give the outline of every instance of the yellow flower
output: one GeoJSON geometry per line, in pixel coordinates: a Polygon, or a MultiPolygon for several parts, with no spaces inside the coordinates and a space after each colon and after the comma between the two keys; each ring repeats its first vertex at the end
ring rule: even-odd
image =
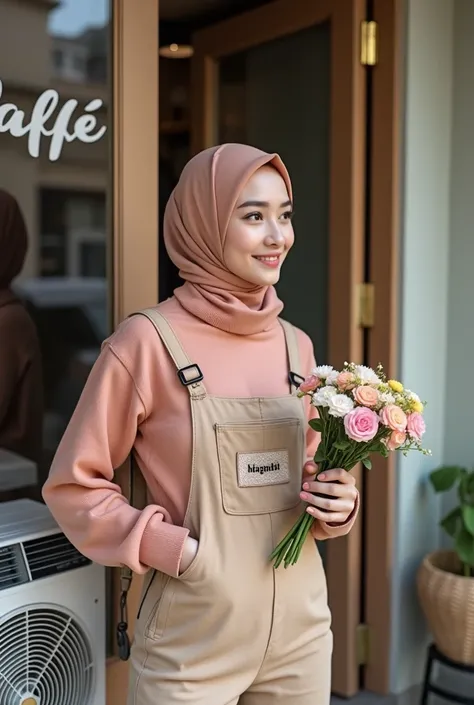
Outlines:
{"type": "Polygon", "coordinates": [[[388,384],[392,390],[398,393],[404,392],[403,391],[403,386],[399,381],[395,380],[390,380],[389,379],[388,384]]]}
{"type": "Polygon", "coordinates": [[[412,401],[411,403],[411,407],[415,412],[422,413],[424,409],[424,407],[422,403],[418,401],[412,401]]]}

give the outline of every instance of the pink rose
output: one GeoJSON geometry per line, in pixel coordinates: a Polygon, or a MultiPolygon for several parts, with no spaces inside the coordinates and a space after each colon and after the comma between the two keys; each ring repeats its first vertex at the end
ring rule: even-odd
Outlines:
{"type": "Polygon", "coordinates": [[[385,444],[389,451],[393,451],[402,446],[406,439],[406,433],[399,431],[392,431],[391,436],[387,439],[385,444]]]}
{"type": "Polygon", "coordinates": [[[404,432],[407,427],[407,417],[404,411],[399,407],[394,404],[389,404],[380,411],[380,417],[384,425],[387,426],[394,431],[404,432]]]}
{"type": "Polygon", "coordinates": [[[379,421],[377,414],[373,411],[365,407],[357,407],[344,416],[344,424],[346,433],[349,438],[357,442],[367,442],[373,439],[378,431],[379,421]]]}
{"type": "Polygon", "coordinates": [[[414,412],[408,415],[407,424],[407,429],[410,436],[417,440],[421,440],[422,437],[425,432],[426,428],[425,422],[423,416],[418,412],[414,412]]]}
{"type": "Polygon", "coordinates": [[[343,391],[348,391],[355,386],[355,375],[350,372],[341,372],[337,378],[337,386],[343,391]]]}
{"type": "Polygon", "coordinates": [[[304,393],[312,392],[321,385],[321,380],[315,375],[311,375],[305,379],[303,383],[302,382],[298,390],[304,393]]]}
{"type": "Polygon", "coordinates": [[[373,387],[364,385],[358,387],[353,391],[353,395],[356,402],[364,406],[372,408],[376,406],[379,400],[379,394],[377,390],[373,387]]]}

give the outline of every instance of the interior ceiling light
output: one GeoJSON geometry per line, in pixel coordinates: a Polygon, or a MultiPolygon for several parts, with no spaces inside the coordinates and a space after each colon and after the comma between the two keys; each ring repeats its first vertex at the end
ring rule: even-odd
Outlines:
{"type": "Polygon", "coordinates": [[[172,44],[160,47],[159,52],[160,56],[166,58],[177,59],[181,59],[190,58],[194,52],[193,48],[189,45],[172,43],[172,44]]]}

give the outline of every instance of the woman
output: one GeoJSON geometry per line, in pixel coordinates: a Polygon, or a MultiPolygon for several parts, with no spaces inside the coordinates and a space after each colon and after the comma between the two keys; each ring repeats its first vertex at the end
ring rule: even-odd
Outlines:
{"type": "Polygon", "coordinates": [[[316,519],[312,536],[321,540],[346,534],[354,522],[359,502],[352,476],[339,469],[325,474],[324,482],[313,480],[314,465],[306,465],[307,478],[301,490],[303,462],[314,454],[319,439],[307,426],[309,409],[290,389],[289,372],[305,375],[315,366],[311,341],[304,333],[278,321],[282,306],[273,287],[293,242],[291,182],[280,157],[243,145],[226,145],[202,151],[188,163],[167,205],[164,226],[165,247],[186,283],[148,316],[137,315],[126,320],[104,346],[59,449],[43,496],[67,535],[89,558],[110,566],[125,564],[138,573],[148,572],[137,620],[131,658],[130,705],[187,702],[199,705],[261,704],[322,705],[329,702],[332,638],[324,572],[314,541],[308,540],[298,563],[288,570],[274,571],[267,556],[300,514],[303,498],[316,519]],[[113,470],[123,462],[132,447],[153,501],[142,511],[130,507],[113,481],[113,470]],[[323,490],[334,498],[328,501],[308,494],[323,490]]]}
{"type": "Polygon", "coordinates": [[[23,268],[28,246],[26,226],[19,206],[15,198],[7,192],[0,189],[0,447],[16,453],[40,464],[41,459],[43,410],[41,353],[35,327],[28,313],[11,290],[11,284],[23,268]]]}

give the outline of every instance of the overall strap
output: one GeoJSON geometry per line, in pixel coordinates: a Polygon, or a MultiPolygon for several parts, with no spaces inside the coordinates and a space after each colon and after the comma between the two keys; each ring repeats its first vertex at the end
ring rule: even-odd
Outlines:
{"type": "Polygon", "coordinates": [[[289,366],[289,376],[290,390],[293,391],[293,388],[297,389],[304,379],[301,375],[301,366],[299,349],[296,331],[293,325],[284,319],[278,318],[279,322],[283,329],[285,337],[289,366]]]}
{"type": "MultiPolygon", "coordinates": [[[[177,369],[178,377],[182,384],[188,388],[191,399],[203,399],[206,395],[206,391],[202,382],[203,376],[199,366],[190,362],[170,324],[164,316],[154,308],[148,308],[130,315],[142,315],[148,318],[153,325],[171,357],[177,369]]],[[[120,617],[116,629],[116,640],[119,658],[125,661],[129,660],[131,643],[128,634],[128,624],[127,599],[133,577],[132,570],[127,566],[122,565],[120,569],[120,584],[121,588],[120,601],[120,617]]],[[[145,482],[137,463],[132,449],[128,458],[127,481],[124,493],[128,495],[129,504],[134,508],[143,509],[147,503],[147,490],[145,482]]]]}
{"type": "Polygon", "coordinates": [[[131,315],[142,315],[148,318],[155,328],[172,359],[176,367],[179,380],[187,388],[192,399],[201,399],[206,396],[206,392],[203,382],[203,375],[201,370],[196,363],[191,363],[169,321],[157,310],[153,308],[149,308],[137,312],[131,315]]]}

